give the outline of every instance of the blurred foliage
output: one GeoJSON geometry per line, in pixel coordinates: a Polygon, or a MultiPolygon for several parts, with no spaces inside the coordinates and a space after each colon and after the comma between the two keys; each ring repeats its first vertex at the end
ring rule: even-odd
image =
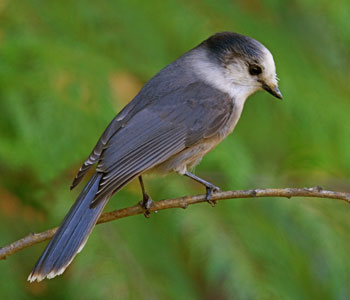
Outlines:
{"type": "MultiPolygon", "coordinates": [[[[140,87],[160,69],[215,32],[229,30],[252,36],[265,44],[274,55],[284,100],[279,102],[262,92],[252,96],[234,133],[207,156],[196,170],[199,175],[226,189],[266,187],[298,187],[319,185],[330,189],[350,191],[350,84],[350,6],[348,1],[304,0],[284,1],[268,0],[230,1],[226,0],[152,1],[121,0],[115,1],[0,0],[0,245],[6,245],[32,231],[42,231],[60,223],[79,191],[69,192],[68,187],[75,173],[112,117],[136,94],[140,87]]],[[[39,245],[20,252],[0,263],[0,298],[6,299],[350,299],[350,240],[350,209],[345,203],[323,199],[274,199],[229,200],[222,202],[214,209],[207,205],[199,205],[188,209],[163,211],[147,220],[141,215],[98,226],[94,231],[86,247],[62,277],[33,285],[26,282],[26,278],[45,245],[39,245]]],[[[145,178],[148,189],[154,200],[203,192],[200,186],[176,174],[161,178],[145,178]]],[[[115,196],[108,209],[132,205],[141,199],[137,182],[131,184],[115,196]]]]}

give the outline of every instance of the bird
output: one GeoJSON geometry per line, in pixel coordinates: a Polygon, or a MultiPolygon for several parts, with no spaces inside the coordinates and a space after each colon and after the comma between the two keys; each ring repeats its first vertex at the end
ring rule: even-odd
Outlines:
{"type": "Polygon", "coordinates": [[[52,278],[63,273],[74,258],[84,247],[93,228],[110,198],[132,180],[138,178],[141,186],[143,198],[141,204],[145,211],[145,215],[149,216],[152,199],[145,190],[142,175],[151,173],[164,174],[175,172],[188,177],[205,186],[207,202],[214,204],[211,199],[213,193],[220,191],[218,187],[190,172],[201,160],[204,156],[233,131],[241,115],[246,99],[256,91],[265,90],[277,98],[282,99],[282,95],[278,87],[275,63],[271,52],[260,42],[250,37],[235,32],[219,32],[211,36],[192,49],[185,53],[161,70],[147,82],[135,97],[117,114],[104,131],[91,153],[82,165],[74,179],[70,189],[75,188],[91,168],[95,164],[95,171],[71,208],[35,265],[28,278],[30,282],[52,278]]]}

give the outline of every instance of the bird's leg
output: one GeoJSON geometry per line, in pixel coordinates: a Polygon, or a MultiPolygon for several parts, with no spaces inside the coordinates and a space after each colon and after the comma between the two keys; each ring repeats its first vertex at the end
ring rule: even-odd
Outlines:
{"type": "Polygon", "coordinates": [[[184,175],[200,183],[206,187],[206,201],[212,205],[213,207],[216,205],[216,201],[212,201],[211,198],[213,192],[220,192],[221,190],[220,188],[206,181],[187,171],[186,171],[184,175]]]}
{"type": "Polygon", "coordinates": [[[141,174],[138,178],[139,180],[143,195],[143,199],[140,203],[140,204],[145,210],[144,216],[147,218],[149,218],[151,213],[149,210],[153,201],[151,197],[149,196],[145,190],[144,184],[143,181],[141,174]]]}

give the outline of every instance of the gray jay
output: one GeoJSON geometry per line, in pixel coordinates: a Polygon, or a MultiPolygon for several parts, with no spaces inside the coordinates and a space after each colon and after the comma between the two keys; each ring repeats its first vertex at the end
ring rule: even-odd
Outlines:
{"type": "Polygon", "coordinates": [[[199,163],[203,156],[211,150],[234,129],[239,119],[247,97],[256,91],[264,89],[281,100],[282,96],[278,88],[274,61],[270,51],[259,42],[249,37],[230,32],[222,32],[212,36],[167,66],[148,81],[138,94],[109,124],[74,179],[71,188],[77,186],[89,169],[96,163],[96,170],[80,194],[36,264],[28,279],[32,282],[54,277],[63,273],[73,259],[82,249],[87,241],[88,237],[111,196],[135,178],[139,178],[143,194],[142,205],[148,215],[151,201],[145,190],[141,175],[150,172],[162,173],[175,172],[187,176],[204,185],[206,189],[206,198],[210,203],[212,193],[220,189],[216,186],[192,174],[189,170],[199,163]]]}

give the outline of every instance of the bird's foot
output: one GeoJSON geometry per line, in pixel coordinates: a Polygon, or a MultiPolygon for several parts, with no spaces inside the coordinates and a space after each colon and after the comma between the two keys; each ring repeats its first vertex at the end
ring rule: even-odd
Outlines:
{"type": "Polygon", "coordinates": [[[188,171],[187,171],[183,174],[186,176],[192,179],[205,186],[206,188],[206,200],[213,208],[216,204],[218,202],[214,200],[211,200],[212,194],[215,192],[220,192],[221,190],[220,188],[205,180],[204,180],[188,171]]]}
{"type": "Polygon", "coordinates": [[[139,205],[143,208],[145,212],[144,211],[144,216],[147,218],[149,218],[151,214],[150,210],[149,210],[153,202],[152,198],[146,193],[143,196],[143,200],[139,202],[139,205]]]}
{"type": "Polygon", "coordinates": [[[207,185],[206,183],[206,201],[214,208],[217,203],[217,201],[215,200],[211,200],[212,194],[215,192],[221,192],[221,189],[218,187],[212,184],[208,183],[207,185]]]}

